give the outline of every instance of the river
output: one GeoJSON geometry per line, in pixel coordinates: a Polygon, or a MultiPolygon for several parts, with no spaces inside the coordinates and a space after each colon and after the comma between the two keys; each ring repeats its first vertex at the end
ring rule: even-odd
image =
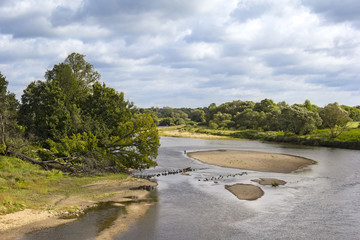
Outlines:
{"type": "MultiPolygon", "coordinates": [[[[190,167],[195,170],[188,176],[178,174],[156,177],[158,183],[157,194],[158,203],[151,207],[147,214],[143,217],[127,231],[120,234],[115,239],[167,240],[198,239],[348,239],[360,239],[360,151],[317,147],[310,147],[265,143],[255,141],[211,140],[176,138],[162,137],[157,161],[158,167],[144,171],[140,174],[153,174],[190,167]],[[187,157],[184,152],[209,150],[228,149],[251,150],[296,155],[316,160],[316,164],[288,174],[249,171],[219,167],[205,164],[187,157]],[[263,197],[254,201],[241,201],[223,187],[227,185],[237,183],[251,183],[257,185],[249,180],[262,177],[269,177],[285,180],[287,184],[279,187],[261,186],[265,193],[263,197]],[[226,177],[216,181],[203,181],[212,177],[217,178],[221,175],[226,177]]],[[[52,234],[56,231],[56,236],[63,236],[69,232],[58,228],[28,234],[20,239],[55,239],[52,234]]],[[[92,214],[90,219],[108,218],[115,219],[122,212],[118,209],[100,210],[92,214]]],[[[94,220],[84,220],[66,225],[74,231],[88,228],[90,232],[94,232],[92,225],[99,224],[94,220]]],[[[62,237],[56,239],[91,239],[96,233],[62,237]]]]}

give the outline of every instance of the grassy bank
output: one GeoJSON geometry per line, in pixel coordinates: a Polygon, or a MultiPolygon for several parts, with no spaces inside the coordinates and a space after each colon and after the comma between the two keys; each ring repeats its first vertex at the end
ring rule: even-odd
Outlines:
{"type": "MultiPolygon", "coordinates": [[[[127,188],[147,183],[142,180],[133,178],[124,173],[114,174],[92,177],[76,177],[68,175],[58,171],[45,171],[40,167],[16,158],[0,156],[0,213],[1,215],[18,211],[25,209],[31,209],[61,212],[74,212],[83,207],[82,205],[105,200],[120,193],[120,190],[130,190],[127,188]],[[96,184],[104,187],[94,187],[96,184]]],[[[123,195],[132,194],[122,192],[123,195]]]]}
{"type": "Polygon", "coordinates": [[[212,138],[209,136],[215,136],[220,138],[237,139],[246,139],[266,141],[277,142],[281,142],[314,146],[322,146],[355,149],[360,149],[360,128],[357,129],[358,123],[354,123],[346,129],[342,134],[335,138],[330,138],[330,130],[326,129],[318,130],[314,133],[306,135],[297,135],[290,133],[285,134],[283,131],[269,131],[247,130],[226,130],[210,129],[203,126],[193,126],[185,125],[159,128],[159,132],[161,136],[190,137],[198,137],[205,136],[202,138],[212,138]]]}

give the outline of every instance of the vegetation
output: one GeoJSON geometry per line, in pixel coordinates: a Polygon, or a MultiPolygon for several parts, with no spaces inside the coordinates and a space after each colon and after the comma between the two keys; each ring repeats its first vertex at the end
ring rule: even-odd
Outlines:
{"type": "MultiPolygon", "coordinates": [[[[193,109],[186,109],[188,117],[183,119],[183,124],[178,127],[175,132],[167,128],[161,128],[160,132],[162,135],[183,136],[193,136],[197,137],[201,134],[215,135],[225,137],[262,140],[266,141],[285,142],[310,145],[360,149],[360,130],[359,125],[360,107],[351,107],[334,103],[329,104],[323,108],[312,104],[308,99],[302,104],[289,105],[285,102],[275,103],[269,99],[265,99],[259,102],[245,101],[238,100],[222,104],[218,106],[210,103],[209,107],[193,109]],[[204,112],[204,118],[190,118],[189,116],[198,114],[198,112],[204,112]]],[[[150,109],[145,110],[153,113],[161,122],[161,115],[157,115],[157,112],[161,112],[161,108],[154,111],[150,109]]],[[[185,110],[183,109],[172,109],[177,112],[185,110]]],[[[167,112],[171,112],[171,108],[167,107],[167,112]]],[[[172,126],[177,125],[173,122],[172,126]]]]}
{"type": "Polygon", "coordinates": [[[113,89],[100,82],[101,76],[90,63],[86,62],[83,55],[76,53],[72,53],[61,63],[56,65],[50,70],[46,71],[44,81],[35,81],[29,84],[21,97],[21,104],[18,103],[13,94],[7,92],[7,80],[0,74],[0,154],[7,155],[13,155],[41,166],[46,169],[56,169],[77,174],[86,173],[117,172],[132,168],[141,169],[156,166],[155,160],[157,156],[159,145],[159,139],[155,123],[151,115],[147,113],[141,113],[129,102],[124,100],[124,94],[113,89]]]}
{"type": "MultiPolygon", "coordinates": [[[[39,166],[13,157],[0,156],[0,215],[18,211],[27,208],[46,210],[54,210],[56,204],[56,200],[67,198],[69,196],[83,196],[83,199],[98,200],[98,196],[103,193],[98,190],[94,191],[86,186],[92,183],[103,181],[116,180],[118,185],[125,181],[129,181],[128,175],[124,173],[110,174],[93,177],[86,176],[80,177],[72,176],[57,170],[46,171],[39,166]]],[[[63,208],[68,211],[69,206],[63,208]]],[[[60,211],[63,209],[55,209],[60,211]]]]}

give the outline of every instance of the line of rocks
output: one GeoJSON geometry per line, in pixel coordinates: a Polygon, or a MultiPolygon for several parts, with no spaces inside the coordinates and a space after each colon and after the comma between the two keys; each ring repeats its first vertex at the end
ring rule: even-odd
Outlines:
{"type": "Polygon", "coordinates": [[[137,175],[133,175],[134,177],[146,179],[151,179],[149,178],[164,176],[173,175],[185,173],[194,171],[197,170],[190,167],[186,167],[188,168],[173,170],[167,170],[159,173],[151,174],[147,174],[141,175],[143,174],[137,175]]]}
{"type": "Polygon", "coordinates": [[[206,182],[208,181],[212,181],[217,182],[215,181],[221,180],[225,178],[227,178],[246,175],[249,173],[245,172],[240,172],[242,173],[231,174],[224,176],[226,175],[220,175],[216,177],[206,178],[202,179],[198,179],[198,181],[202,181],[206,182]]]}

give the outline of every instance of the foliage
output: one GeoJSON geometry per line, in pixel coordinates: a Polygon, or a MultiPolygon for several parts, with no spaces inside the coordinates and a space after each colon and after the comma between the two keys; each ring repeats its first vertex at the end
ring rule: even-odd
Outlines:
{"type": "Polygon", "coordinates": [[[349,115],[350,118],[354,121],[360,121],[360,109],[356,107],[352,107],[344,105],[341,105],[341,108],[345,110],[349,115]]]}
{"type": "Polygon", "coordinates": [[[115,180],[117,186],[127,179],[130,181],[127,174],[122,173],[91,176],[92,177],[84,176],[80,177],[72,176],[56,170],[48,171],[43,170],[40,166],[29,163],[16,158],[10,157],[0,156],[0,215],[3,214],[19,211],[25,208],[49,210],[57,207],[54,204],[54,195],[58,198],[65,198],[69,196],[82,196],[82,199],[88,199],[92,200],[96,196],[100,196],[104,191],[98,188],[98,190],[86,187],[92,183],[103,181],[115,180]]]}
{"type": "Polygon", "coordinates": [[[338,136],[343,132],[346,127],[347,123],[350,121],[349,114],[338,105],[338,103],[331,103],[333,104],[329,104],[323,108],[320,112],[320,115],[323,121],[323,126],[326,127],[330,128],[331,134],[330,133],[331,138],[334,138],[338,136]]]}
{"type": "Polygon", "coordinates": [[[124,93],[116,91],[99,82],[100,75],[91,64],[85,61],[84,55],[73,53],[68,56],[64,62],[56,65],[45,73],[46,81],[36,81],[29,84],[22,96],[22,103],[19,110],[19,121],[26,129],[25,133],[28,138],[37,140],[42,147],[47,149],[38,152],[43,164],[50,164],[53,168],[56,164],[59,169],[74,172],[113,171],[119,171],[128,168],[148,168],[156,165],[155,160],[159,146],[159,139],[154,122],[150,114],[137,114],[138,110],[129,102],[124,100],[124,93]]]}
{"type": "Polygon", "coordinates": [[[190,112],[189,116],[191,120],[196,122],[201,123],[205,122],[205,114],[204,110],[200,109],[195,109],[195,110],[190,112]]]}
{"type": "Polygon", "coordinates": [[[21,129],[18,125],[16,119],[17,114],[17,110],[19,105],[18,101],[16,99],[14,94],[7,91],[8,82],[4,76],[0,73],[0,154],[6,154],[9,148],[15,143],[14,139],[22,133],[21,129]]]}
{"type": "Polygon", "coordinates": [[[296,134],[300,134],[301,135],[313,132],[317,129],[317,127],[321,125],[322,121],[318,114],[308,110],[307,108],[296,106],[289,106],[282,109],[280,117],[280,129],[286,132],[292,132],[296,134]]]}

